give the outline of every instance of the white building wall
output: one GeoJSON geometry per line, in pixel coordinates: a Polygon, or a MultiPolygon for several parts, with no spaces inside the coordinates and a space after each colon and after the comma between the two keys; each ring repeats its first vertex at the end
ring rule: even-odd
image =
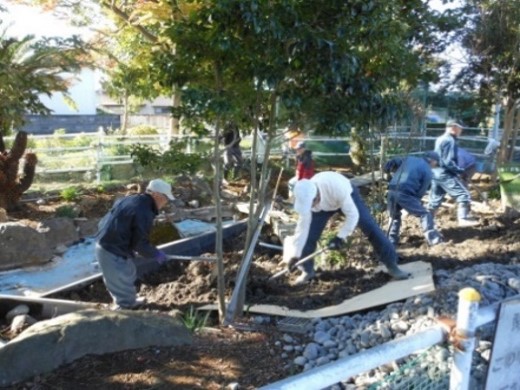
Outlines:
{"type": "Polygon", "coordinates": [[[69,89],[69,93],[70,97],[74,102],[76,106],[75,108],[68,105],[62,93],[54,93],[49,97],[45,95],[40,95],[40,99],[45,106],[52,110],[51,115],[96,115],[97,99],[96,89],[97,87],[97,76],[95,71],[90,69],[84,68],[77,74],[69,74],[65,76],[70,79],[71,85],[69,89]]]}

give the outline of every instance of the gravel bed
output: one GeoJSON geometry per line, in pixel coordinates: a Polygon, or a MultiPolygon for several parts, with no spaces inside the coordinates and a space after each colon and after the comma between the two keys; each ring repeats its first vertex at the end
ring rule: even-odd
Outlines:
{"type": "MultiPolygon", "coordinates": [[[[277,341],[275,353],[280,353],[286,364],[287,372],[305,371],[401,337],[413,334],[438,324],[435,319],[445,316],[455,319],[458,305],[458,292],[464,287],[474,287],[481,295],[481,308],[520,293],[520,265],[507,265],[492,263],[485,263],[454,271],[437,270],[434,274],[436,291],[410,298],[405,301],[391,304],[380,310],[375,310],[364,313],[324,319],[314,319],[305,339],[293,334],[285,334],[281,340],[277,341]]],[[[330,387],[332,389],[360,389],[397,388],[398,384],[404,384],[408,382],[429,388],[446,388],[448,382],[452,358],[452,347],[447,344],[442,344],[362,374],[330,387]]],[[[483,389],[487,367],[490,358],[494,326],[490,324],[478,329],[478,340],[473,360],[472,375],[470,389],[483,389]]]]}

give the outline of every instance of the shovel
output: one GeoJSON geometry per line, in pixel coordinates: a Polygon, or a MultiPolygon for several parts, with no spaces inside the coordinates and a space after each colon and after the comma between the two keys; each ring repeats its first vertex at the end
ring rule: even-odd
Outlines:
{"type": "Polygon", "coordinates": [[[520,173],[519,173],[507,179],[499,179],[500,183],[507,183],[511,182],[516,179],[520,177],[520,173]]]}
{"type": "Polygon", "coordinates": [[[167,255],[167,259],[170,260],[192,261],[205,261],[214,262],[218,259],[214,257],[193,256],[170,255],[167,255]]]}
{"type": "MultiPolygon", "coordinates": [[[[294,267],[296,267],[317,256],[327,251],[329,249],[327,248],[323,248],[301,259],[296,263],[295,262],[294,267]]],[[[287,268],[283,270],[278,272],[269,278],[269,280],[273,280],[278,278],[290,272],[287,268]]]]}

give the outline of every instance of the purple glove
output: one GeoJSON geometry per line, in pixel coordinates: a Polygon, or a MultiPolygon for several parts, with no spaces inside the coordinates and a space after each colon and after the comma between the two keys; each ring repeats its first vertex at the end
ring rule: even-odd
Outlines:
{"type": "Polygon", "coordinates": [[[345,243],[344,240],[336,236],[330,240],[328,244],[328,249],[333,250],[339,250],[343,247],[345,243]]]}
{"type": "Polygon", "coordinates": [[[167,260],[167,256],[163,251],[159,250],[157,256],[156,254],[155,259],[159,265],[163,265],[167,260]]]}

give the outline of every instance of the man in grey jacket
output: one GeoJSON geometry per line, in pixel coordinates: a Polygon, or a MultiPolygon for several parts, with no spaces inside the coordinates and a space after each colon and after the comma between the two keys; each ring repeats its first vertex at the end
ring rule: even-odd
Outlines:
{"type": "Polygon", "coordinates": [[[442,203],[446,194],[454,198],[458,205],[457,215],[459,226],[464,227],[476,226],[480,223],[472,218],[470,214],[471,195],[459,176],[464,173],[464,169],[458,165],[458,155],[457,138],[461,135],[463,128],[460,124],[454,121],[449,121],[447,127],[446,132],[438,138],[435,143],[435,151],[440,155],[439,167],[433,170],[433,178],[428,207],[433,214],[442,203]]]}

